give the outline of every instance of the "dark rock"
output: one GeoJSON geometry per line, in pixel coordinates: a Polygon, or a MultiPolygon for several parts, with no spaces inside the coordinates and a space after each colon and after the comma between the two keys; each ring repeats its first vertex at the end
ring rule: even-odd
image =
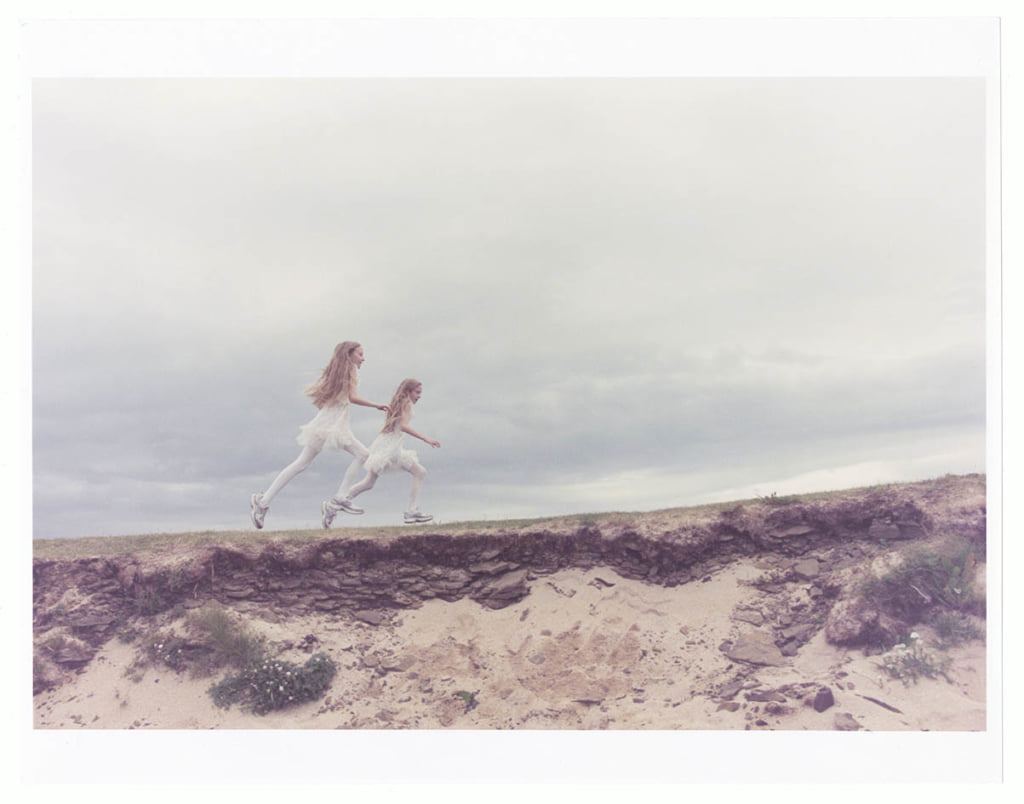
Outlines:
{"type": "Polygon", "coordinates": [[[740,709],[741,704],[731,701],[721,703],[717,708],[717,711],[723,711],[735,712],[740,709]]]}
{"type": "Polygon", "coordinates": [[[813,708],[818,712],[822,712],[833,706],[835,702],[833,694],[830,688],[826,687],[822,687],[816,694],[813,703],[813,708]]]}
{"type": "Polygon", "coordinates": [[[374,610],[361,610],[353,613],[353,616],[360,621],[372,625],[381,625],[386,619],[382,612],[374,610]]]}
{"type": "Polygon", "coordinates": [[[790,657],[798,655],[800,643],[796,640],[789,640],[781,646],[780,651],[783,656],[790,657]]]}

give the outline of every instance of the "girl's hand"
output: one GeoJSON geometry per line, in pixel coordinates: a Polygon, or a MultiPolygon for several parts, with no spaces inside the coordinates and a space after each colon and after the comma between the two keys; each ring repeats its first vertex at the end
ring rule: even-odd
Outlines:
{"type": "Polygon", "coordinates": [[[427,440],[427,443],[431,446],[435,448],[440,448],[441,445],[439,441],[433,440],[427,440]]]}
{"type": "Polygon", "coordinates": [[[386,413],[390,413],[390,407],[387,405],[378,405],[377,408],[379,410],[386,413]]]}

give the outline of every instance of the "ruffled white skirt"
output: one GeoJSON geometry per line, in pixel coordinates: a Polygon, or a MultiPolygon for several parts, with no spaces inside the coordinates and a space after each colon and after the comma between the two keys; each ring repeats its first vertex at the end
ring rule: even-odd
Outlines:
{"type": "Polygon", "coordinates": [[[296,440],[300,445],[311,446],[321,449],[325,447],[334,450],[341,450],[358,443],[350,427],[349,410],[351,405],[346,401],[322,407],[311,421],[300,428],[300,432],[296,440]]]}
{"type": "Polygon", "coordinates": [[[403,448],[404,434],[400,429],[395,431],[379,434],[369,448],[370,453],[364,465],[365,470],[378,475],[389,472],[401,470],[410,470],[419,463],[416,451],[403,448]]]}

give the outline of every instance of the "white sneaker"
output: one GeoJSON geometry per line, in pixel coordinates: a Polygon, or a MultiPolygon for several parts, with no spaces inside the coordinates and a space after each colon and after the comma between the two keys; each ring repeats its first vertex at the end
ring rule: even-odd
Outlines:
{"type": "Polygon", "coordinates": [[[356,506],[348,499],[331,501],[341,510],[349,514],[356,515],[360,515],[365,513],[364,509],[356,506]]]}
{"type": "Polygon", "coordinates": [[[418,511],[408,511],[404,513],[404,524],[416,524],[428,522],[434,519],[432,515],[422,513],[418,511]]]}
{"type": "Polygon", "coordinates": [[[253,493],[250,498],[251,508],[251,521],[256,529],[263,529],[264,521],[266,515],[269,510],[269,506],[264,506],[261,504],[262,494],[258,493],[253,493]]]}
{"type": "Polygon", "coordinates": [[[321,521],[323,529],[330,529],[332,523],[337,510],[332,504],[332,500],[324,500],[321,507],[322,513],[322,517],[321,521]]]}

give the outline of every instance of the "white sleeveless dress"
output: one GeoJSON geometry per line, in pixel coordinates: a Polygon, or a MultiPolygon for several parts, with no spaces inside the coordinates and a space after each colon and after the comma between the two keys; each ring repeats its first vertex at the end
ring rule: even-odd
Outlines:
{"type": "Polygon", "coordinates": [[[366,471],[379,475],[390,472],[401,470],[410,470],[419,463],[417,453],[413,450],[403,448],[405,434],[397,426],[394,431],[380,434],[376,437],[369,449],[370,453],[365,462],[364,467],[366,471]]]}
{"type": "Polygon", "coordinates": [[[311,421],[301,427],[297,440],[300,445],[309,446],[322,449],[326,447],[333,450],[343,450],[357,442],[350,426],[350,402],[346,399],[323,406],[311,421]]]}

